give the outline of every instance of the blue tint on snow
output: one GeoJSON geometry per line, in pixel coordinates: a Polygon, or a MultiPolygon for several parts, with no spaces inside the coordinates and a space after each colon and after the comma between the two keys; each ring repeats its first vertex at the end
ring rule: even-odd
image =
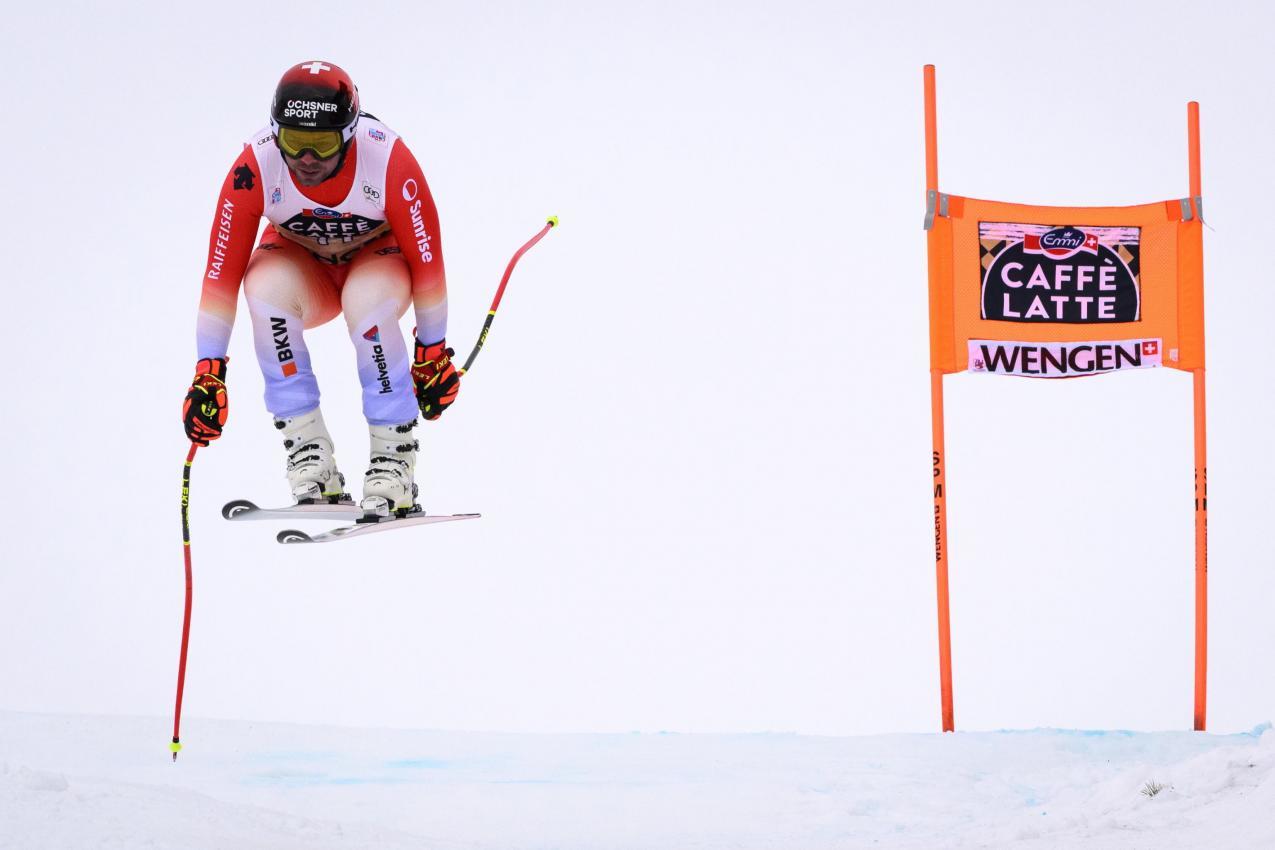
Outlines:
{"type": "Polygon", "coordinates": [[[258,774],[246,779],[244,784],[254,786],[280,787],[301,789],[323,786],[397,785],[409,784],[411,780],[401,776],[374,775],[363,777],[343,775],[308,774],[284,772],[258,774]]]}
{"type": "MultiPolygon", "coordinates": [[[[377,787],[420,785],[458,781],[501,786],[580,786],[653,787],[679,781],[699,781],[718,772],[717,766],[688,769],[685,764],[670,765],[668,774],[654,777],[645,774],[641,766],[626,762],[617,772],[603,767],[613,753],[620,758],[633,746],[655,747],[654,752],[673,751],[669,748],[730,744],[739,752],[765,755],[772,747],[813,746],[818,739],[779,733],[696,737],[667,731],[647,735],[581,736],[573,740],[583,745],[572,760],[555,761],[550,770],[537,770],[532,756],[517,750],[480,751],[449,758],[410,754],[433,749],[429,746],[406,746],[407,753],[395,758],[386,758],[393,750],[376,754],[327,750],[269,750],[242,754],[241,785],[301,791],[321,787],[377,787]]],[[[962,766],[959,761],[944,768],[958,780],[977,783],[996,778],[983,762],[1013,739],[1027,744],[1026,758],[1037,749],[1048,751],[1053,758],[1112,759],[1133,758],[1149,765],[1167,764],[1225,743],[1260,739],[1273,725],[1268,721],[1241,733],[1203,735],[1185,730],[1159,733],[1142,733],[1126,730],[1037,728],[960,733],[943,737],[981,756],[962,766]]],[[[1007,786],[1014,807],[1038,810],[1048,802],[1048,795],[1030,781],[1007,786]]],[[[868,750],[854,772],[868,778],[891,771],[891,764],[868,750]]],[[[838,787],[805,778],[805,784],[795,790],[814,798],[837,793],[838,787]]],[[[853,814],[862,816],[872,810],[871,802],[860,802],[853,814]]],[[[923,736],[898,736],[900,742],[927,738],[923,736]]]]}
{"type": "Polygon", "coordinates": [[[245,785],[293,788],[308,788],[322,786],[402,785],[420,781],[420,777],[413,775],[413,771],[429,771],[445,769],[451,766],[450,762],[425,757],[379,761],[368,760],[330,751],[274,751],[249,754],[246,758],[251,772],[242,780],[245,785]]]}
{"type": "Polygon", "coordinates": [[[451,767],[452,763],[444,760],[425,758],[414,758],[412,759],[404,759],[392,760],[385,763],[386,766],[393,769],[445,769],[451,767]]]}
{"type": "MultiPolygon", "coordinates": [[[[995,730],[995,734],[1013,735],[1018,736],[1043,734],[1065,736],[1074,736],[1090,738],[1127,738],[1146,733],[1138,733],[1128,730],[1073,729],[1063,729],[1044,727],[1037,727],[1029,729],[1001,729],[995,730]]],[[[974,732],[966,734],[976,735],[981,733],[974,732]]]]}
{"type": "Polygon", "coordinates": [[[488,784],[499,785],[530,785],[591,784],[591,783],[574,782],[572,781],[538,778],[526,778],[524,779],[496,779],[488,780],[488,784]]]}
{"type": "Polygon", "coordinates": [[[300,750],[296,751],[264,751],[246,754],[246,760],[253,762],[305,762],[330,761],[343,757],[343,754],[332,751],[315,750],[313,751],[300,750]]]}

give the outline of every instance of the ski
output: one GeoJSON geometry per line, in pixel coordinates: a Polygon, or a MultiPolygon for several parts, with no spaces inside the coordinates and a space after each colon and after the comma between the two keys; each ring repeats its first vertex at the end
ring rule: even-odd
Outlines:
{"type": "Polygon", "coordinates": [[[245,500],[235,500],[225,504],[222,509],[222,514],[225,519],[233,521],[256,520],[311,519],[340,520],[353,520],[363,517],[363,512],[360,506],[350,501],[343,501],[337,504],[325,503],[299,504],[278,508],[261,508],[251,501],[245,500]]]}
{"type": "Polygon", "coordinates": [[[418,513],[401,518],[392,517],[363,521],[329,530],[312,536],[300,530],[290,529],[279,532],[276,538],[279,543],[286,544],[309,543],[326,543],[395,528],[478,518],[481,514],[469,513],[446,515],[427,515],[418,513]]]}

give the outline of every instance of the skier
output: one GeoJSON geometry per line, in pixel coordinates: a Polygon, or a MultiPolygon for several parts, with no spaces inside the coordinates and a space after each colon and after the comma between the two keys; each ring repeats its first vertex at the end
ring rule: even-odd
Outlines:
{"type": "Polygon", "coordinates": [[[302,332],[343,314],[356,354],[371,445],[361,505],[366,513],[389,517],[417,510],[414,477],[417,415],[436,420],[457,397],[460,380],[445,340],[447,312],[445,275],[436,209],[420,167],[401,138],[373,116],[360,111],[359,92],[346,72],[330,62],[309,61],[288,69],[275,90],[269,125],[254,135],[227,173],[213,220],[197,322],[197,367],[182,410],[187,438],[203,447],[220,436],[228,415],[227,350],[242,280],[265,386],[265,405],[285,439],[288,484],[297,503],[350,501],[319,406],[320,394],[302,332]],[[410,300],[415,308],[416,334],[411,362],[398,323],[410,300]],[[254,251],[253,244],[262,216],[270,222],[254,251]]]}

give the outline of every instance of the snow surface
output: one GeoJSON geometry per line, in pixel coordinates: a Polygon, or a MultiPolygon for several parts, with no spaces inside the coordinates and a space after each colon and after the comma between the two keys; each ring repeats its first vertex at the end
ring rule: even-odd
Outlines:
{"type": "Polygon", "coordinates": [[[189,719],[183,731],[186,747],[176,764],[170,762],[163,719],[63,716],[2,712],[0,716],[0,848],[335,848],[775,848],[936,847],[1239,848],[1275,846],[1275,732],[1267,723],[1245,734],[1097,732],[1046,730],[835,738],[776,734],[732,735],[541,735],[340,728],[189,719]],[[1165,786],[1153,797],[1144,792],[1151,782],[1165,786]]]}

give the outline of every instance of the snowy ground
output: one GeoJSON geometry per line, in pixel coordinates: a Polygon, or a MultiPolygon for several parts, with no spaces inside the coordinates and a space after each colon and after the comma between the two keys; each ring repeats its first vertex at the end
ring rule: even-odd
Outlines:
{"type": "Polygon", "coordinates": [[[1267,724],[1246,735],[1038,731],[824,738],[787,735],[521,735],[354,729],[188,720],[183,731],[186,747],[175,765],[167,752],[164,721],[159,720],[0,713],[0,848],[315,848],[783,848],[787,850],[870,847],[1179,848],[1275,847],[1275,732],[1267,724]],[[1165,786],[1153,797],[1143,793],[1149,781],[1165,786]]]}

